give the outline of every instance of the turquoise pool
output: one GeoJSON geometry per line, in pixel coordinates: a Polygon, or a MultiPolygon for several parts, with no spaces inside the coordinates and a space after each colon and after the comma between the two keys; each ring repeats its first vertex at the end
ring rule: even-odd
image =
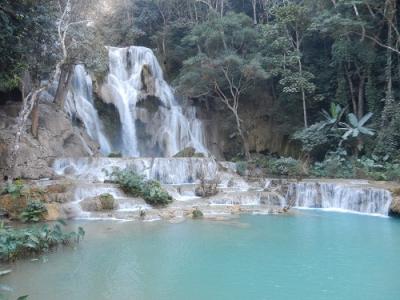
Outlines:
{"type": "Polygon", "coordinates": [[[78,223],[86,228],[87,238],[75,249],[64,249],[35,261],[22,261],[13,266],[13,274],[1,278],[1,283],[12,288],[10,300],[29,293],[29,300],[64,300],[141,299],[145,300],[172,299],[176,300],[225,299],[310,299],[395,300],[400,299],[400,221],[396,219],[316,211],[310,210],[286,216],[244,216],[227,222],[189,221],[179,224],[171,224],[162,222],[146,223],[127,222],[123,223],[106,221],[78,223]]]}

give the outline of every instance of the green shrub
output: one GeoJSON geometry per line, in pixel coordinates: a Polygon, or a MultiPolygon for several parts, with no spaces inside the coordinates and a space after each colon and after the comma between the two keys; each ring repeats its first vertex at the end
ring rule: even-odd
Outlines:
{"type": "Polygon", "coordinates": [[[134,168],[130,167],[127,168],[123,170],[118,169],[114,170],[112,174],[111,174],[114,181],[118,183],[122,190],[131,195],[131,196],[138,197],[142,196],[143,192],[143,186],[145,182],[144,176],[138,174],[134,168]]]}
{"type": "Polygon", "coordinates": [[[47,224],[39,227],[19,228],[6,227],[4,223],[0,223],[0,261],[6,262],[9,261],[13,261],[19,258],[35,255],[45,252],[61,244],[66,245],[73,243],[78,243],[85,235],[83,228],[79,227],[77,232],[73,232],[65,233],[59,224],[49,227],[47,224]]]}
{"type": "Polygon", "coordinates": [[[16,181],[11,183],[7,183],[6,187],[3,190],[1,194],[9,194],[15,199],[21,197],[24,186],[23,182],[20,180],[16,180],[16,181]]]}
{"type": "Polygon", "coordinates": [[[393,164],[388,164],[388,166],[386,166],[386,176],[387,180],[395,181],[400,182],[400,163],[391,163],[393,164]]]}
{"type": "Polygon", "coordinates": [[[145,201],[149,204],[155,206],[165,206],[172,202],[172,197],[163,189],[161,185],[158,181],[150,180],[146,181],[143,187],[143,192],[142,196],[145,201]]]}
{"type": "Polygon", "coordinates": [[[329,152],[325,158],[323,162],[316,162],[312,167],[311,171],[311,175],[318,177],[341,178],[354,178],[356,173],[353,162],[349,158],[346,151],[342,149],[333,152],[329,152]]]}
{"type": "Polygon", "coordinates": [[[108,194],[103,194],[99,196],[99,197],[102,207],[103,210],[113,210],[115,206],[115,201],[114,197],[110,194],[106,193],[108,194]]]}
{"type": "Polygon", "coordinates": [[[46,206],[41,201],[35,200],[34,201],[30,201],[27,206],[23,211],[20,216],[21,221],[25,223],[31,223],[38,222],[42,220],[44,215],[47,211],[46,206]]]}
{"type": "Polygon", "coordinates": [[[121,188],[127,193],[132,196],[137,197],[141,197],[149,204],[155,206],[164,206],[172,202],[172,197],[166,192],[158,181],[150,180],[145,180],[143,176],[138,174],[134,168],[128,168],[124,170],[115,169],[112,175],[113,180],[118,183],[121,188]]]}
{"type": "Polygon", "coordinates": [[[302,151],[309,154],[311,158],[322,159],[329,150],[334,150],[337,146],[340,140],[340,135],[337,130],[335,130],[329,126],[324,126],[327,124],[324,122],[320,122],[315,124],[314,124],[307,128],[298,131],[293,134],[293,140],[301,141],[302,151]]]}
{"type": "Polygon", "coordinates": [[[246,174],[246,173],[248,166],[247,162],[243,161],[240,161],[236,162],[236,170],[237,174],[239,174],[241,176],[245,176],[246,174]]]}
{"type": "Polygon", "coordinates": [[[293,158],[289,157],[281,157],[283,158],[274,159],[270,160],[268,164],[269,168],[269,172],[274,175],[293,176],[298,176],[305,175],[303,168],[302,162],[293,158]]]}
{"type": "Polygon", "coordinates": [[[197,208],[192,212],[192,216],[194,220],[195,219],[203,218],[204,215],[202,211],[197,208]]]}
{"type": "Polygon", "coordinates": [[[109,156],[107,157],[112,158],[121,158],[122,156],[123,155],[119,152],[117,153],[113,153],[113,152],[107,155],[109,156]]]}

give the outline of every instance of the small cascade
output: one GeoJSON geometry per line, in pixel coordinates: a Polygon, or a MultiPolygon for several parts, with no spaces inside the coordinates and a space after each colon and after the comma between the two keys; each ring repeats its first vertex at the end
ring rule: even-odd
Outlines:
{"type": "Polygon", "coordinates": [[[262,194],[258,193],[238,193],[236,194],[231,194],[224,196],[219,197],[215,199],[210,200],[209,202],[211,206],[220,206],[218,205],[227,206],[234,206],[238,205],[243,206],[257,206],[261,204],[260,199],[262,194]]]}
{"type": "Polygon", "coordinates": [[[147,177],[145,178],[157,180],[164,184],[177,184],[192,183],[202,178],[209,180],[215,179],[218,174],[218,165],[213,159],[209,158],[113,158],[100,157],[96,158],[65,158],[55,160],[53,167],[57,175],[63,175],[84,180],[102,182],[108,178],[106,173],[111,173],[114,168],[124,169],[128,167],[134,168],[139,173],[147,177]]]}
{"type": "Polygon", "coordinates": [[[202,122],[196,118],[196,111],[194,107],[188,107],[186,111],[177,103],[172,89],[164,79],[162,70],[153,52],[149,48],[132,46],[127,48],[121,48],[109,47],[110,71],[106,82],[101,88],[101,95],[105,102],[114,104],[118,111],[122,127],[121,137],[122,141],[121,145],[112,145],[125,156],[132,157],[150,156],[155,157],[170,157],[187,147],[192,147],[202,153],[207,153],[204,143],[204,132],[202,122]]]}
{"type": "Polygon", "coordinates": [[[362,185],[356,182],[354,183],[348,182],[344,183],[314,182],[302,182],[298,183],[291,183],[289,187],[284,205],[292,205],[296,207],[307,208],[318,208],[335,210],[350,211],[369,214],[374,214],[387,216],[392,199],[390,192],[386,190],[362,185]]]}
{"type": "Polygon", "coordinates": [[[100,120],[97,112],[94,106],[92,97],[93,91],[92,84],[92,80],[85,70],[85,68],[81,65],[76,65],[73,73],[71,88],[68,94],[65,104],[65,110],[72,119],[79,119],[84,125],[89,136],[100,144],[100,149],[102,153],[107,154],[111,152],[111,147],[103,132],[103,126],[100,120]]]}

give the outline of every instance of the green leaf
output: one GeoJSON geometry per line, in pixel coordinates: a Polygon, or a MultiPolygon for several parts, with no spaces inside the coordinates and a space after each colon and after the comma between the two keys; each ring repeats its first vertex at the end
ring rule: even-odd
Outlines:
{"type": "Polygon", "coordinates": [[[364,116],[362,117],[358,123],[359,128],[360,127],[364,125],[373,115],[373,113],[369,112],[371,113],[368,113],[364,116]]]}
{"type": "Polygon", "coordinates": [[[375,133],[371,130],[365,127],[360,127],[359,130],[362,134],[373,136],[374,134],[375,133]]]}
{"type": "Polygon", "coordinates": [[[357,117],[356,118],[355,114],[351,113],[349,115],[348,113],[348,118],[350,123],[354,128],[358,127],[359,123],[357,117]]]}

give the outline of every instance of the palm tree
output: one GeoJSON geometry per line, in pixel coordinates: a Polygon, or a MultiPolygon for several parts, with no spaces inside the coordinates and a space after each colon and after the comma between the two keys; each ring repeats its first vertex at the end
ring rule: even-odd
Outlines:
{"type": "Polygon", "coordinates": [[[355,151],[356,156],[358,156],[358,152],[363,148],[363,142],[361,136],[364,135],[372,136],[375,134],[374,130],[365,126],[366,123],[370,120],[373,115],[372,113],[368,113],[360,119],[353,113],[347,114],[348,123],[344,122],[340,122],[339,125],[342,126],[339,130],[343,130],[346,132],[342,135],[342,139],[339,145],[341,147],[342,143],[350,138],[357,138],[357,145],[355,151]]]}

